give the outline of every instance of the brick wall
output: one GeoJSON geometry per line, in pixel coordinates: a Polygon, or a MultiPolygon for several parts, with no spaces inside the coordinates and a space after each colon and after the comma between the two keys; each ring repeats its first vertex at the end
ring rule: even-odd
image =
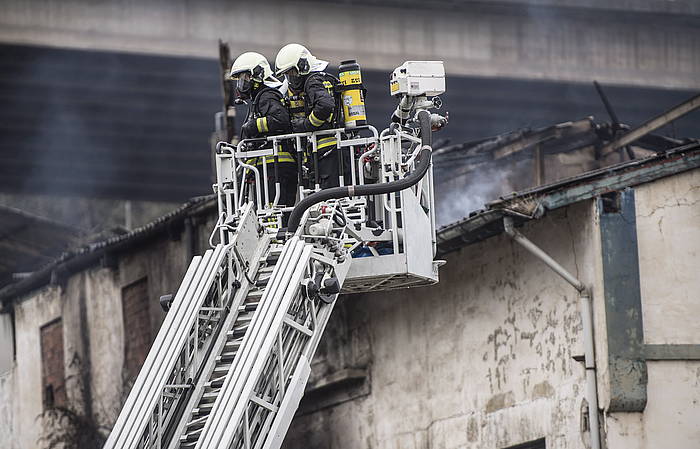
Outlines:
{"type": "Polygon", "coordinates": [[[64,353],[62,320],[60,318],[43,326],[40,330],[43,399],[45,408],[59,407],[66,405],[65,371],[64,360],[64,353]]]}
{"type": "Polygon", "coordinates": [[[146,277],[127,286],[122,289],[122,302],[124,326],[124,333],[125,363],[124,368],[126,381],[129,382],[135,379],[148,353],[151,343],[151,326],[148,302],[148,285],[146,277]]]}

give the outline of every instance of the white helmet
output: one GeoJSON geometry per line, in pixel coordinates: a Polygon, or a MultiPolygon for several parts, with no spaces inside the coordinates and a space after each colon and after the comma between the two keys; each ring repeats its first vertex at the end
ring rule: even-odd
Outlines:
{"type": "Polygon", "coordinates": [[[329,62],[321,60],[314,57],[307,48],[299,44],[291,43],[284,46],[278,53],[275,61],[276,75],[279,76],[295,67],[299,75],[303,76],[312,72],[324,70],[329,62]]]}
{"type": "Polygon", "coordinates": [[[230,77],[234,77],[239,74],[245,72],[250,72],[253,80],[262,83],[266,81],[278,81],[273,75],[271,67],[266,58],[261,54],[254,52],[246,52],[237,57],[231,68],[230,77]]]}

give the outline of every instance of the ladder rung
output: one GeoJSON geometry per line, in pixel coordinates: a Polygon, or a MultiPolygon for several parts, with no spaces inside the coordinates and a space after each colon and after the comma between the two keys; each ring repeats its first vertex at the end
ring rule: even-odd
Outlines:
{"type": "Polygon", "coordinates": [[[227,332],[227,337],[232,337],[243,336],[247,330],[249,326],[249,322],[246,322],[238,326],[236,326],[231,330],[227,332]]]}
{"type": "Polygon", "coordinates": [[[247,302],[245,303],[239,307],[239,313],[251,311],[254,311],[257,307],[259,303],[257,302],[247,302]]]}
{"type": "Polygon", "coordinates": [[[193,410],[192,414],[195,415],[208,415],[211,411],[213,407],[213,403],[202,403],[204,404],[200,404],[194,409],[193,410]]]}
{"type": "Polygon", "coordinates": [[[264,260],[268,265],[271,265],[277,263],[281,254],[283,245],[278,245],[280,246],[271,248],[264,260]]]}
{"type": "Polygon", "coordinates": [[[229,339],[225,345],[222,351],[222,353],[227,353],[231,352],[235,353],[240,347],[242,340],[243,336],[234,340],[229,339]]]}
{"type": "Polygon", "coordinates": [[[206,424],[207,416],[203,416],[195,419],[194,420],[187,423],[186,428],[189,430],[194,430],[202,428],[206,424]]]}
{"type": "Polygon", "coordinates": [[[202,431],[202,428],[200,428],[181,436],[180,439],[181,442],[196,442],[198,439],[202,431]]]}
{"type": "Polygon", "coordinates": [[[220,364],[215,367],[213,371],[214,374],[219,374],[224,373],[224,374],[228,373],[229,369],[231,366],[231,364],[220,364]]]}
{"type": "Polygon", "coordinates": [[[255,282],[255,286],[258,287],[262,288],[266,286],[267,286],[268,282],[270,278],[268,277],[267,277],[263,279],[259,279],[255,282]]]}
{"type": "Polygon", "coordinates": [[[228,340],[224,346],[224,352],[229,352],[232,350],[236,350],[241,347],[241,343],[243,342],[243,337],[232,340],[228,340]]]}
{"type": "Polygon", "coordinates": [[[212,380],[211,380],[205,384],[206,387],[213,388],[221,388],[226,378],[226,375],[225,375],[212,380]]]}
{"type": "Polygon", "coordinates": [[[257,288],[255,289],[250,291],[247,296],[246,300],[254,299],[258,299],[259,300],[262,296],[265,290],[257,288]]]}
{"type": "Polygon", "coordinates": [[[213,403],[216,399],[218,396],[218,391],[214,392],[205,392],[202,396],[200,400],[200,404],[205,403],[213,403]]]}
{"type": "Polygon", "coordinates": [[[220,355],[216,357],[216,362],[222,362],[231,361],[235,358],[236,352],[232,352],[230,353],[223,353],[220,355]]]}
{"type": "Polygon", "coordinates": [[[249,323],[252,319],[254,314],[249,312],[244,313],[240,314],[239,315],[236,319],[234,326],[234,329],[238,324],[249,323]]]}
{"type": "Polygon", "coordinates": [[[257,396],[253,395],[250,398],[251,401],[273,412],[273,413],[277,413],[278,407],[271,403],[257,396]]]}

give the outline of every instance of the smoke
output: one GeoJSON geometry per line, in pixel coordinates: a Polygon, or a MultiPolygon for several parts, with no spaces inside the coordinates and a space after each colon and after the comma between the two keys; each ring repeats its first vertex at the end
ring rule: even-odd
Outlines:
{"type": "Polygon", "coordinates": [[[209,145],[212,114],[221,107],[216,61],[211,60],[22,46],[0,46],[0,56],[17,62],[9,66],[7,95],[0,106],[0,110],[9,119],[8,132],[0,134],[0,146],[11,151],[12,164],[0,172],[8,176],[0,182],[6,191],[41,195],[46,194],[96,198],[142,199],[166,201],[183,201],[192,196],[209,192],[209,145]]]}
{"type": "Polygon", "coordinates": [[[531,160],[521,160],[510,163],[490,164],[481,166],[465,173],[460,173],[460,163],[453,168],[440,170],[435,173],[437,221],[438,226],[443,226],[466,217],[472,212],[483,209],[486,204],[512,192],[522,189],[530,185],[531,175],[531,160]]]}

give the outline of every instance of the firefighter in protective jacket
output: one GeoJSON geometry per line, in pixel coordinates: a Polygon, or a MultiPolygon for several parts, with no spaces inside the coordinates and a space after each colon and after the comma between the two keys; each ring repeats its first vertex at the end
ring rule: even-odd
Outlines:
{"type": "MultiPolygon", "coordinates": [[[[288,82],[288,101],[292,118],[292,131],[297,132],[307,132],[333,128],[337,127],[339,107],[335,90],[338,80],[331,75],[324,72],[329,62],[315,58],[303,45],[293,43],[285,46],[280,50],[276,58],[276,73],[278,77],[284,75],[288,82]]],[[[323,136],[318,138],[317,145],[321,189],[339,186],[339,153],[337,149],[335,136],[323,136]]],[[[349,154],[344,159],[343,171],[347,180],[349,171],[349,154]]]]}
{"type": "MultiPolygon", "coordinates": [[[[236,83],[236,89],[238,97],[249,102],[248,113],[241,129],[241,139],[250,139],[291,132],[291,123],[289,113],[284,103],[284,97],[280,89],[282,83],[273,76],[271,68],[267,60],[263,55],[253,52],[247,52],[240,55],[234,62],[231,69],[230,76],[236,83]]],[[[297,165],[293,154],[292,145],[289,141],[284,141],[278,149],[278,168],[277,173],[280,184],[280,197],[277,205],[293,206],[296,198],[297,176],[297,165]]],[[[275,182],[274,157],[266,157],[265,162],[267,166],[267,181],[270,203],[274,200],[276,191],[275,182]]],[[[257,157],[246,162],[251,165],[255,165],[262,172],[263,157],[257,157]]]]}

